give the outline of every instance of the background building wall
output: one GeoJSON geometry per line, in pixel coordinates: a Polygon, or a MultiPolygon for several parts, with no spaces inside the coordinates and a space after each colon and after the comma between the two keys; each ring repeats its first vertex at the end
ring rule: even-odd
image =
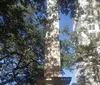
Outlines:
{"type": "MultiPolygon", "coordinates": [[[[78,29],[86,29],[89,35],[86,35],[86,34],[82,32],[81,34],[82,38],[81,41],[78,42],[81,42],[81,45],[88,45],[90,42],[88,38],[88,36],[98,36],[99,33],[100,35],[100,1],[98,0],[99,1],[95,0],[78,0],[78,5],[80,8],[80,10],[77,10],[77,12],[76,16],[79,16],[74,18],[73,30],[77,30],[78,32],[78,29]]],[[[85,57],[83,61],[79,62],[77,62],[76,67],[76,81],[78,85],[100,85],[100,76],[97,75],[100,74],[100,66],[94,66],[94,63],[90,61],[93,56],[88,56],[90,57],[85,57]]],[[[100,47],[98,44],[97,46],[98,54],[100,49],[100,47]]]]}

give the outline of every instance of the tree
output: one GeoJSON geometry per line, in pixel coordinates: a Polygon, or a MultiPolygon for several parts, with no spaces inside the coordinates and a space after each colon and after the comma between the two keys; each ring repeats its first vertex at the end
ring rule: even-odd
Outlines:
{"type": "Polygon", "coordinates": [[[93,2],[90,0],[86,1],[89,3],[86,7],[83,8],[77,5],[78,6],[77,9],[81,9],[76,11],[75,15],[78,15],[74,18],[79,25],[80,23],[81,22],[77,20],[83,19],[80,21],[83,22],[87,25],[83,25],[82,27],[78,26],[77,27],[73,33],[69,33],[72,35],[68,35],[68,29],[64,29],[64,31],[65,35],[67,31],[67,37],[66,39],[62,41],[62,48],[63,54],[61,55],[66,57],[62,57],[63,62],[62,64],[66,67],[67,65],[73,67],[73,63],[75,65],[74,68],[74,69],[78,71],[78,72],[76,73],[80,75],[77,75],[77,80],[80,80],[76,82],[78,83],[76,84],[81,85],[93,85],[93,83],[96,84],[100,84],[100,76],[98,74],[100,73],[99,62],[100,58],[99,60],[100,53],[99,52],[100,42],[99,33],[94,33],[90,32],[89,34],[89,30],[90,30],[94,29],[92,25],[92,29],[89,29],[88,27],[91,23],[95,22],[94,20],[93,22],[94,16],[96,20],[97,18],[97,22],[99,22],[99,18],[98,20],[99,15],[97,14],[96,16],[95,13],[92,11],[94,10],[98,12],[100,4],[98,4],[95,6],[92,5],[93,2]],[[93,17],[93,19],[90,19],[87,13],[88,10],[91,15],[94,14],[93,17]],[[84,14],[87,16],[84,18],[80,18],[81,14],[82,15],[84,14]],[[69,51],[66,50],[70,49],[69,50],[69,51]],[[67,63],[65,62],[68,61],[67,63]]]}
{"type": "Polygon", "coordinates": [[[0,1],[0,70],[1,74],[0,79],[1,80],[0,84],[5,84],[9,83],[9,84],[13,83],[14,84],[23,85],[24,83],[28,84],[26,83],[34,84],[37,77],[38,77],[41,75],[43,75],[42,67],[44,56],[44,34],[45,34],[43,30],[41,29],[43,28],[39,29],[37,28],[40,27],[36,24],[39,22],[35,21],[33,25],[33,20],[35,20],[36,19],[32,16],[33,18],[30,17],[30,12],[33,10],[29,10],[29,7],[31,6],[25,7],[27,3],[22,2],[15,0],[4,0],[0,1]]]}
{"type": "MultiPolygon", "coordinates": [[[[0,84],[5,84],[9,83],[21,85],[26,84],[34,84],[36,79],[41,76],[43,75],[43,71],[44,55],[44,50],[45,30],[42,29],[44,28],[46,29],[47,20],[46,19],[46,11],[43,9],[46,9],[45,2],[45,0],[0,0],[0,71],[2,75],[0,76],[0,80],[1,80],[0,84]]],[[[58,4],[60,11],[67,14],[69,10],[69,8],[73,6],[73,0],[59,0],[58,4]],[[69,6],[67,5],[70,4],[69,6]]]]}
{"type": "MultiPolygon", "coordinates": [[[[74,47],[75,50],[77,62],[76,63],[76,70],[80,70],[78,72],[79,75],[75,74],[77,75],[77,80],[78,80],[80,81],[77,81],[78,85],[82,84],[83,82],[83,85],[86,84],[86,85],[99,84],[100,82],[100,76],[97,75],[100,73],[99,68],[100,70],[99,65],[99,54],[100,56],[99,52],[99,48],[98,50],[100,44],[98,43],[100,42],[99,33],[94,31],[96,28],[97,27],[89,25],[92,23],[95,25],[95,21],[94,18],[95,16],[95,20],[96,18],[99,23],[98,19],[99,20],[97,17],[99,16],[98,13],[99,8],[99,4],[98,4],[94,6],[93,5],[93,1],[89,0],[87,1],[88,5],[86,5],[84,9],[84,6],[81,10],[81,12],[79,9],[78,13],[79,11],[82,17],[83,14],[85,14],[85,17],[82,18],[81,22],[84,22],[84,25],[78,26],[78,30],[76,27],[77,34],[78,38],[77,36],[77,41],[75,45],[74,44],[75,49],[74,47]],[[93,18],[89,18],[90,15],[94,17],[93,18]],[[97,11],[97,14],[94,13],[94,11],[97,11]],[[92,32],[90,31],[93,30],[92,32]]],[[[81,19],[80,18],[79,16],[77,20],[81,19]]],[[[76,21],[79,22],[81,21],[76,21]]]]}
{"type": "MultiPolygon", "coordinates": [[[[62,55],[64,59],[62,59],[63,61],[62,65],[63,64],[66,66],[64,67],[68,66],[70,68],[67,68],[67,69],[71,68],[69,69],[76,69],[74,70],[78,71],[78,73],[77,80],[80,80],[76,82],[78,83],[77,84],[77,85],[81,85],[79,84],[83,85],[87,83],[90,85],[92,85],[91,81],[92,82],[100,84],[98,83],[100,83],[100,79],[98,78],[100,78],[99,74],[100,70],[99,72],[100,67],[99,69],[100,62],[99,64],[100,58],[99,59],[100,53],[99,48],[100,42],[99,42],[100,40],[99,33],[95,33],[95,35],[92,35],[92,34],[88,32],[88,30],[84,28],[81,28],[79,29],[78,30],[71,33],[67,38],[62,41],[62,55]],[[92,79],[93,81],[90,80],[92,79]],[[83,36],[84,35],[86,36],[83,36]]],[[[68,32],[67,33],[68,35],[68,32]]]]}

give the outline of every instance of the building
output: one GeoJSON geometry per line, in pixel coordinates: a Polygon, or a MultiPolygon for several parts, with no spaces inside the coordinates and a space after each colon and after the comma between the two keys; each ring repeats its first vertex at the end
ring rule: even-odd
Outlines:
{"type": "Polygon", "coordinates": [[[46,37],[45,44],[45,58],[44,73],[44,77],[39,79],[38,79],[37,83],[38,81],[38,85],[67,85],[65,84],[69,85],[70,81],[71,81],[71,77],[61,77],[60,72],[60,67],[61,65],[60,61],[61,63],[60,58],[60,48],[59,33],[59,26],[58,11],[58,7],[57,0],[46,0],[46,4],[47,6],[46,10],[47,14],[47,22],[46,27],[47,29],[45,39],[46,37]]]}
{"type": "MultiPolygon", "coordinates": [[[[98,36],[99,35],[100,37],[100,0],[77,0],[77,4],[76,15],[74,19],[73,28],[74,31],[75,29],[78,33],[80,29],[83,29],[83,31],[86,30],[86,31],[88,34],[88,35],[81,31],[80,35],[81,37],[80,41],[79,39],[80,45],[84,45],[85,46],[90,44],[90,41],[88,37],[90,37],[92,39],[98,36]]],[[[84,59],[82,60],[77,62],[76,65],[76,81],[77,85],[100,85],[100,64],[95,64],[95,62],[94,61],[90,61],[94,59],[94,56],[86,56],[82,58],[84,59]]],[[[100,46],[99,42],[98,42],[96,50],[98,51],[98,55],[100,52],[100,46]]],[[[98,59],[100,59],[99,56],[100,58],[100,56],[99,54],[97,58],[98,59]]]]}

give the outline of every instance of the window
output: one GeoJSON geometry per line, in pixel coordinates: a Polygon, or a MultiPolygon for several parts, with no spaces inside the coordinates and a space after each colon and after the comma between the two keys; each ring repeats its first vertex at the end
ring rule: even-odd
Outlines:
{"type": "Polygon", "coordinates": [[[94,13],[92,9],[91,9],[87,11],[88,13],[88,15],[93,15],[94,13]]]}
{"type": "Polygon", "coordinates": [[[98,38],[100,36],[100,32],[98,32],[97,35],[98,38]]]}
{"type": "Polygon", "coordinates": [[[100,29],[100,24],[98,25],[99,27],[99,31],[100,29]]]}
{"type": "Polygon", "coordinates": [[[98,9],[97,11],[97,15],[100,15],[100,11],[98,9]]]}
{"type": "Polygon", "coordinates": [[[100,11],[98,9],[97,11],[97,19],[99,23],[100,21],[100,11]]]}
{"type": "Polygon", "coordinates": [[[90,10],[88,10],[88,15],[90,15],[90,10]]]}
{"type": "Polygon", "coordinates": [[[94,24],[90,24],[92,25],[89,25],[89,30],[95,30],[95,28],[94,24]]]}
{"type": "Polygon", "coordinates": [[[94,21],[94,19],[92,18],[90,18],[88,19],[89,23],[93,23],[94,21]]]}
{"type": "Polygon", "coordinates": [[[98,14],[97,21],[100,22],[100,16],[98,14]]]}
{"type": "Polygon", "coordinates": [[[94,33],[90,33],[90,37],[95,38],[96,36],[96,34],[94,33]]]}
{"type": "Polygon", "coordinates": [[[96,0],[98,3],[100,0],[96,0]]]}

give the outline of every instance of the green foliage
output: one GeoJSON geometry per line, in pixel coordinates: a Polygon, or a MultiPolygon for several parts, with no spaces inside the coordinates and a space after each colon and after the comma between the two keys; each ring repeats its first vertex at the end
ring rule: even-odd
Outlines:
{"type": "MultiPolygon", "coordinates": [[[[45,30],[42,28],[46,28],[46,24],[48,23],[46,19],[46,10],[43,9],[46,9],[45,2],[45,0],[0,0],[0,71],[2,75],[1,74],[0,79],[2,81],[0,84],[4,85],[5,84],[10,83],[15,83],[16,85],[20,85],[29,84],[34,85],[36,79],[38,79],[38,77],[42,77],[43,75],[44,48],[45,30]]],[[[71,63],[69,60],[73,61],[71,53],[72,52],[70,48],[71,46],[67,40],[65,40],[61,43],[63,47],[61,51],[62,59],[63,66],[61,67],[66,67],[66,64],[63,63],[67,63],[67,65],[71,63]]],[[[74,5],[74,0],[59,0],[58,2],[59,8],[61,12],[67,14],[74,5]]],[[[63,32],[68,32],[65,28],[63,32]]],[[[69,34],[68,35],[69,37],[69,34]]]]}
{"type": "Polygon", "coordinates": [[[63,67],[69,69],[73,69],[73,65],[74,65],[78,62],[84,61],[82,60],[86,58],[88,59],[90,56],[95,56],[93,57],[94,61],[96,59],[98,65],[99,59],[97,58],[99,55],[99,54],[97,50],[97,45],[98,47],[100,43],[98,42],[100,41],[99,34],[97,33],[95,33],[95,36],[91,36],[91,33],[88,33],[87,29],[84,29],[84,28],[71,32],[67,29],[69,28],[64,27],[62,31],[61,30],[62,35],[63,33],[65,37],[66,35],[66,38],[62,40],[61,41],[61,53],[62,65],[62,69],[63,67]],[[83,34],[87,37],[82,36],[83,34]],[[86,42],[87,41],[89,42],[86,42]]]}
{"type": "MultiPolygon", "coordinates": [[[[65,69],[72,70],[73,69],[73,67],[72,69],[74,61],[73,52],[74,52],[73,47],[73,42],[71,41],[72,35],[72,34],[69,30],[67,26],[66,26],[61,30],[61,34],[64,34],[62,35],[67,36],[62,40],[61,41],[61,60],[62,68],[67,68],[65,69]]],[[[73,32],[73,34],[74,34],[74,33],[73,32]]],[[[74,37],[74,36],[73,35],[73,37],[74,37]]]]}
{"type": "Polygon", "coordinates": [[[30,16],[31,11],[29,10],[28,5],[26,8],[26,4],[19,2],[21,1],[11,0],[3,0],[1,1],[0,2],[0,19],[2,23],[0,23],[0,65],[0,71],[2,75],[1,74],[0,80],[2,81],[0,84],[12,83],[16,82],[14,83],[18,85],[28,84],[28,83],[33,85],[34,84],[37,77],[43,76],[43,69],[44,51],[44,37],[45,33],[42,28],[40,30],[36,23],[34,25],[33,22],[36,18],[35,19],[34,15],[32,20],[30,20],[32,16],[30,16]]]}

